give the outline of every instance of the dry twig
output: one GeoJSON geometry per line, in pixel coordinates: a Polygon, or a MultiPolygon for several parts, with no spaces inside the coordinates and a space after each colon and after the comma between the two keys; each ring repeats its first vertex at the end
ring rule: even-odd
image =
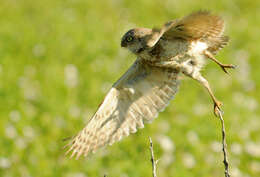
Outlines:
{"type": "Polygon", "coordinates": [[[224,170],[225,177],[230,177],[229,170],[228,156],[227,151],[226,136],[224,121],[222,114],[222,113],[219,109],[218,112],[218,116],[221,122],[222,130],[222,149],[224,157],[224,158],[223,162],[225,167],[225,172],[224,170]]]}
{"type": "Polygon", "coordinates": [[[155,160],[154,156],[153,147],[153,143],[151,137],[149,137],[150,145],[151,160],[152,164],[152,171],[153,177],[157,177],[156,172],[156,167],[158,160],[155,160]]]}
{"type": "MultiPolygon", "coordinates": [[[[228,155],[227,151],[226,136],[224,121],[222,114],[222,113],[219,109],[218,112],[218,116],[221,122],[222,130],[222,149],[224,157],[224,158],[223,162],[225,167],[225,172],[224,170],[225,177],[230,177],[229,170],[228,155]]],[[[157,177],[156,170],[156,166],[158,162],[158,160],[155,160],[153,148],[153,143],[151,137],[149,137],[150,145],[150,150],[152,166],[152,173],[153,177],[157,177]]],[[[106,173],[104,176],[105,177],[107,177],[106,173]]]]}

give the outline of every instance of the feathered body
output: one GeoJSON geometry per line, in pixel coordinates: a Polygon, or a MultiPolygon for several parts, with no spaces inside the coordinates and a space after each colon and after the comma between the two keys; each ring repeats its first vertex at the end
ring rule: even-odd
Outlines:
{"type": "MultiPolygon", "coordinates": [[[[208,83],[200,74],[200,70],[204,65],[206,58],[214,55],[227,44],[229,38],[223,35],[224,27],[224,21],[218,16],[211,15],[209,12],[199,11],[181,19],[168,22],[160,29],[156,29],[138,28],[130,30],[122,37],[121,46],[127,48],[132,52],[137,55],[137,60],[129,69],[113,86],[107,94],[104,100],[94,115],[87,124],[84,129],[75,136],[69,145],[70,147],[68,152],[72,151],[72,156],[78,157],[83,154],[86,156],[89,152],[94,152],[99,148],[108,144],[110,145],[128,135],[136,132],[138,128],[143,128],[145,122],[150,122],[167,106],[178,90],[179,74],[182,73],[198,81],[205,86],[208,90],[216,108],[219,108],[220,104],[216,99],[211,91],[208,83]]],[[[225,69],[224,64],[220,64],[225,69]]]]}
{"type": "MultiPolygon", "coordinates": [[[[153,44],[155,45],[148,47],[144,47],[148,50],[142,50],[137,54],[144,59],[150,61],[156,62],[165,61],[174,61],[178,64],[186,63],[188,59],[192,63],[192,67],[200,70],[204,66],[207,56],[204,55],[206,50],[214,55],[228,43],[229,38],[223,34],[225,25],[223,20],[218,16],[213,15],[206,11],[200,11],[189,15],[179,20],[175,20],[168,22],[159,30],[157,29],[151,30],[151,34],[155,36],[149,35],[146,43],[153,44]],[[155,31],[154,35],[152,31],[155,31]]],[[[145,29],[146,32],[150,29],[145,29]]]]}

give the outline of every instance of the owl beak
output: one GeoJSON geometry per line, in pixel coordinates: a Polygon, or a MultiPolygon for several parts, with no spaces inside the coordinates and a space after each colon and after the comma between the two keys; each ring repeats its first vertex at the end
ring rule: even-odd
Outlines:
{"type": "Polygon", "coordinates": [[[123,39],[121,42],[121,47],[126,47],[127,45],[125,41],[123,39]]]}

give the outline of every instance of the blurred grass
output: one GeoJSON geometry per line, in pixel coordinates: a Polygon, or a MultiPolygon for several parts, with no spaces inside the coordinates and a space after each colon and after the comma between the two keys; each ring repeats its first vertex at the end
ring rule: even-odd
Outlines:
{"type": "Polygon", "coordinates": [[[168,108],[151,124],[147,125],[144,129],[120,142],[101,150],[88,158],[77,160],[69,160],[64,154],[62,139],[77,133],[91,116],[114,81],[118,79],[134,61],[135,57],[127,51],[120,48],[120,38],[128,29],[139,26],[150,27],[159,26],[171,19],[177,18],[199,9],[207,9],[223,16],[227,24],[227,33],[231,39],[230,44],[216,57],[225,63],[234,63],[239,67],[229,76],[225,75],[214,63],[209,63],[203,72],[215,91],[217,96],[224,104],[225,118],[227,129],[232,177],[247,177],[260,176],[260,113],[259,109],[260,93],[259,51],[260,39],[259,27],[260,23],[260,2],[251,0],[221,1],[210,2],[205,0],[197,1],[188,0],[178,1],[144,0],[136,1],[106,0],[92,1],[74,0],[54,1],[50,0],[40,1],[26,0],[22,1],[14,0],[0,1],[0,148],[0,176],[73,176],[77,177],[86,176],[102,176],[106,173],[110,176],[124,177],[131,176],[151,176],[151,165],[149,160],[148,135],[154,139],[156,157],[160,158],[158,176],[198,177],[223,176],[222,154],[219,142],[221,138],[219,121],[213,117],[211,102],[205,90],[192,80],[184,78],[179,92],[168,108]]]}

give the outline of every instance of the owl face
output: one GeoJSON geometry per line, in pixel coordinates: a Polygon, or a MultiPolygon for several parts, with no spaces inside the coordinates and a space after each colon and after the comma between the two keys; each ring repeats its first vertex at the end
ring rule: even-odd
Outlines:
{"type": "Polygon", "coordinates": [[[146,41],[147,37],[151,34],[152,31],[150,29],[142,28],[135,28],[137,29],[132,29],[125,33],[123,37],[122,38],[121,43],[121,47],[124,47],[128,49],[135,54],[137,54],[144,50],[146,46],[146,41]]]}

